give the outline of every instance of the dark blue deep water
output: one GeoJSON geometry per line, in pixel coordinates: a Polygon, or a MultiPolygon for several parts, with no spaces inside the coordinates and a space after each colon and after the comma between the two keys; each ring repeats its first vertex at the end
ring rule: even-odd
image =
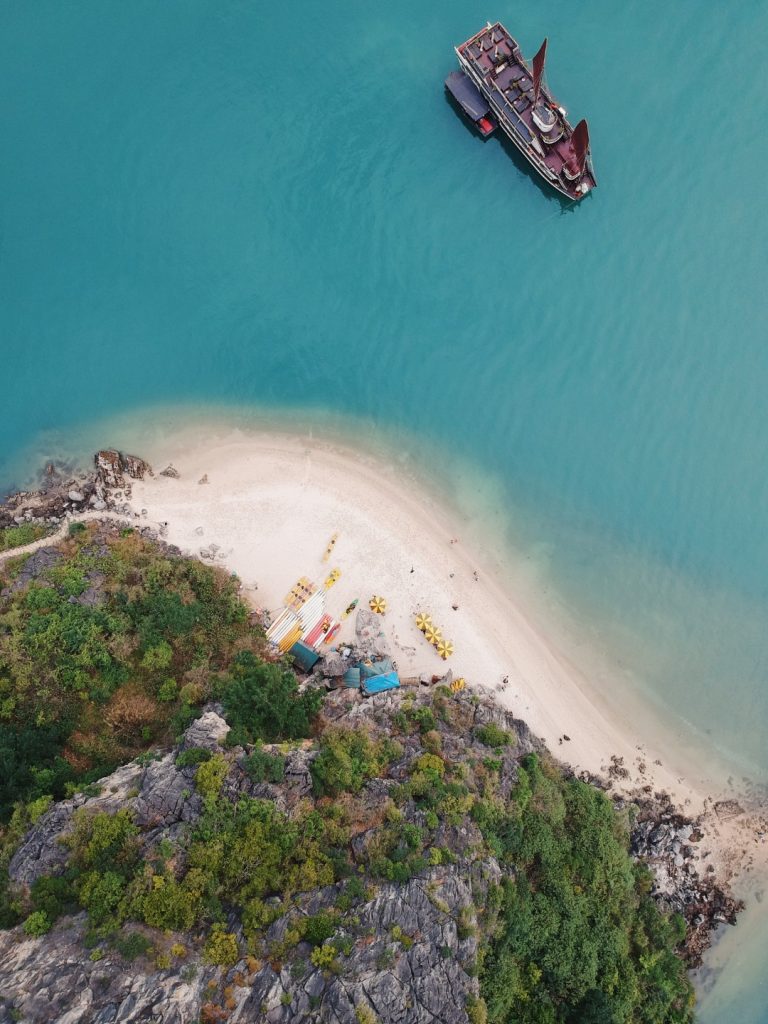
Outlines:
{"type": "MultiPolygon", "coordinates": [[[[768,152],[761,112],[768,85],[768,8],[753,0],[738,5],[556,0],[493,10],[464,0],[267,4],[262,2],[10,0],[0,13],[0,488],[21,482],[42,457],[88,436],[88,424],[137,411],[138,426],[160,407],[181,422],[191,404],[279,413],[291,408],[321,424],[331,416],[405,451],[436,445],[446,459],[433,470],[462,488],[458,465],[472,465],[493,496],[494,511],[562,602],[591,624],[591,639],[620,661],[636,686],[688,732],[755,780],[768,773],[768,529],[768,352],[764,181],[768,152]],[[497,139],[483,142],[464,125],[444,97],[441,79],[454,66],[452,48],[489,18],[504,19],[529,55],[549,36],[549,83],[574,117],[589,116],[599,189],[576,208],[564,208],[497,139]]],[[[702,1004],[704,1021],[768,1022],[762,975],[768,935],[760,929],[745,949],[743,942],[702,1004]]]]}

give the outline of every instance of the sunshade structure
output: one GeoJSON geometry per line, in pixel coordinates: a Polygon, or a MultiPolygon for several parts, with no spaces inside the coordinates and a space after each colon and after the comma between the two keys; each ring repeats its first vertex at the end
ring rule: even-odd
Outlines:
{"type": "Polygon", "coordinates": [[[432,620],[429,614],[423,613],[418,613],[415,618],[416,627],[421,631],[425,633],[428,628],[432,626],[432,620]]]}
{"type": "Polygon", "coordinates": [[[459,677],[450,682],[450,690],[454,693],[460,692],[465,688],[466,684],[464,677],[459,677]]]}
{"type": "Polygon", "coordinates": [[[370,600],[369,605],[370,609],[377,614],[385,614],[387,605],[386,599],[380,596],[373,595],[370,600]]]}
{"type": "Polygon", "coordinates": [[[440,640],[436,645],[438,654],[443,660],[447,660],[447,658],[453,654],[454,648],[453,642],[449,640],[440,640]]]}

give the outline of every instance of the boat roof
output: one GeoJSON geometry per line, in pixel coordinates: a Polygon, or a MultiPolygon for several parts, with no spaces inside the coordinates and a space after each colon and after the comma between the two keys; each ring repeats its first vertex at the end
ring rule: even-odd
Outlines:
{"type": "Polygon", "coordinates": [[[476,121],[490,113],[490,105],[470,79],[461,71],[453,71],[448,76],[445,82],[446,87],[470,118],[476,121]]]}

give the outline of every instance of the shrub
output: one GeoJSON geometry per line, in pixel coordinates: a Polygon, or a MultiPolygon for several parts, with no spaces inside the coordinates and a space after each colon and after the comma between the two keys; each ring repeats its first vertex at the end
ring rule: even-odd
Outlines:
{"type": "Polygon", "coordinates": [[[436,720],[432,710],[428,707],[423,705],[416,708],[410,712],[410,717],[418,727],[421,733],[425,734],[436,731],[436,720]]]}
{"type": "Polygon", "coordinates": [[[332,936],[337,929],[338,924],[336,915],[329,911],[322,911],[317,914],[305,919],[304,934],[304,938],[314,946],[319,946],[332,936]]]}
{"type": "Polygon", "coordinates": [[[336,970],[338,966],[336,959],[336,949],[331,945],[324,945],[313,948],[310,958],[313,965],[320,970],[336,970]]]}
{"type": "Polygon", "coordinates": [[[357,793],[368,779],[379,775],[387,763],[386,751],[381,743],[374,742],[367,730],[333,727],[325,730],[320,739],[320,753],[311,766],[314,788],[317,795],[335,796],[344,791],[357,793]]]}
{"type": "Polygon", "coordinates": [[[493,723],[489,723],[480,727],[476,731],[476,737],[484,745],[496,748],[512,744],[514,740],[512,734],[493,723]]]}
{"type": "Polygon", "coordinates": [[[181,769],[190,766],[196,766],[201,764],[210,760],[212,756],[212,752],[204,748],[189,748],[182,751],[177,754],[175,763],[177,768],[181,769]]]}
{"type": "Polygon", "coordinates": [[[267,781],[273,783],[278,783],[283,781],[284,776],[285,758],[278,754],[271,754],[265,751],[259,745],[253,752],[242,760],[242,766],[252,780],[257,783],[267,781]]]}
{"type": "Polygon", "coordinates": [[[232,966],[239,958],[239,951],[236,938],[234,934],[226,932],[222,925],[214,925],[204,947],[203,958],[209,964],[221,966],[232,966]]]}
{"type": "Polygon", "coordinates": [[[218,797],[227,774],[229,766],[225,757],[221,754],[215,754],[209,759],[203,762],[198,766],[195,778],[195,784],[198,791],[205,801],[210,801],[218,797]]]}
{"type": "Polygon", "coordinates": [[[487,1024],[488,1020],[488,1015],[486,1003],[481,997],[471,995],[467,997],[466,1008],[469,1024],[487,1024]]]}
{"type": "Polygon", "coordinates": [[[178,693],[178,683],[172,678],[167,678],[159,687],[157,693],[157,699],[163,702],[170,702],[176,700],[178,693]]]}
{"type": "Polygon", "coordinates": [[[50,930],[52,923],[48,916],[44,911],[39,910],[30,914],[23,923],[23,929],[26,934],[33,937],[40,937],[45,934],[50,930]]]}
{"type": "Polygon", "coordinates": [[[113,941],[114,946],[118,953],[126,959],[132,961],[141,956],[145,956],[152,948],[152,944],[148,938],[141,933],[136,931],[132,931],[118,936],[113,941]]]}
{"type": "Polygon", "coordinates": [[[445,772],[445,764],[442,758],[432,753],[425,753],[418,757],[414,764],[415,769],[424,774],[437,780],[442,779],[445,772]]]}
{"type": "Polygon", "coordinates": [[[231,680],[224,693],[223,700],[226,718],[238,738],[244,737],[247,742],[272,742],[308,736],[312,722],[322,702],[322,694],[317,690],[309,689],[299,694],[295,674],[283,666],[262,661],[245,651],[235,659],[231,674],[231,680]]]}
{"type": "Polygon", "coordinates": [[[101,812],[94,814],[84,807],[74,814],[74,831],[66,840],[72,851],[72,862],[80,869],[94,869],[98,871],[112,871],[125,876],[131,873],[138,860],[138,829],[134,824],[130,811],[122,810],[112,814],[101,812]]]}

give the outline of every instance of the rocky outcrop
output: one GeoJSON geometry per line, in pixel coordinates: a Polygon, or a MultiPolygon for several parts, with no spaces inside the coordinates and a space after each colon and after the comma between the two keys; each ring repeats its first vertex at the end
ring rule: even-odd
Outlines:
{"type": "MultiPolygon", "coordinates": [[[[277,896],[264,900],[278,915],[256,941],[260,958],[248,957],[225,969],[204,963],[201,934],[163,935],[136,923],[125,927],[156,947],[128,963],[116,948],[103,944],[93,961],[83,946],[88,924],[82,915],[61,919],[44,938],[27,938],[20,928],[0,933],[0,1024],[16,1020],[39,1024],[53,1020],[71,1024],[215,1021],[278,1024],[361,1024],[468,1024],[467,1006],[478,993],[477,967],[482,939],[493,927],[494,914],[487,890],[511,870],[498,864],[469,813],[427,824],[427,812],[412,799],[391,801],[410,779],[427,742],[451,764],[481,765],[492,756],[499,797],[508,795],[517,781],[522,757],[545,749],[524,723],[493,702],[465,692],[451,697],[449,718],[441,718],[439,699],[418,686],[364,699],[355,691],[337,690],[325,697],[322,714],[326,724],[363,727],[369,736],[392,739],[392,725],[418,713],[434,714],[425,734],[416,728],[399,729],[386,774],[368,779],[358,794],[344,794],[342,804],[351,824],[348,871],[362,883],[351,913],[338,912],[348,891],[346,881],[294,894],[284,905],[277,896]],[[370,874],[371,860],[390,812],[417,831],[429,827],[436,860],[426,858],[406,881],[392,882],[370,874]],[[315,963],[300,920],[329,913],[339,960],[332,968],[315,963]],[[186,951],[169,967],[157,968],[156,954],[180,942],[186,951]],[[503,730],[502,741],[491,749],[484,741],[483,726],[503,730]]],[[[126,765],[84,793],[51,807],[29,831],[10,862],[10,877],[18,899],[43,875],[59,875],[66,869],[67,841],[76,813],[129,809],[140,831],[141,856],[150,864],[170,839],[176,871],[182,871],[190,832],[204,810],[195,782],[194,749],[222,756],[227,763],[219,799],[236,804],[242,795],[274,801],[289,817],[313,807],[312,761],[319,755],[310,740],[287,749],[266,745],[264,752],[283,758],[276,781],[256,781],[248,774],[244,748],[225,746],[229,728],[218,705],[210,705],[186,731],[178,747],[126,765]]],[[[717,921],[731,919],[735,907],[710,878],[700,878],[691,854],[699,838],[695,826],[661,802],[633,805],[632,848],[655,872],[654,892],[661,905],[682,912],[692,927],[693,944],[686,952],[693,965],[717,921]]],[[[246,947],[236,913],[229,912],[226,925],[246,947]]]]}
{"type": "Polygon", "coordinates": [[[722,923],[734,924],[743,904],[719,884],[712,868],[702,874],[698,848],[703,837],[697,823],[679,814],[671,804],[659,799],[641,801],[631,832],[631,848],[634,855],[648,865],[653,875],[653,893],[661,907],[681,914],[689,925],[684,949],[685,959],[690,967],[699,966],[703,952],[710,946],[712,932],[722,923]]]}
{"type": "Polygon", "coordinates": [[[137,456],[122,453],[115,449],[104,449],[95,454],[93,472],[74,471],[72,466],[49,463],[42,475],[40,489],[19,491],[9,496],[0,505],[0,528],[27,523],[45,525],[53,529],[73,516],[88,511],[114,510],[122,513],[128,511],[124,499],[130,496],[132,480],[142,480],[147,475],[153,475],[151,465],[137,456]]]}
{"type": "Polygon", "coordinates": [[[133,762],[120,768],[96,785],[98,792],[94,795],[78,794],[72,798],[55,804],[41,816],[16,851],[9,864],[9,876],[13,884],[23,889],[27,888],[44,875],[57,875],[62,873],[66,864],[67,850],[62,841],[72,831],[74,812],[87,805],[90,811],[112,813],[132,804],[131,796],[137,789],[144,771],[140,764],[133,762]]]}
{"type": "Polygon", "coordinates": [[[389,644],[382,628],[382,621],[380,616],[366,609],[359,609],[357,613],[355,630],[356,636],[356,647],[360,660],[367,658],[374,660],[389,656],[389,644]]]}

